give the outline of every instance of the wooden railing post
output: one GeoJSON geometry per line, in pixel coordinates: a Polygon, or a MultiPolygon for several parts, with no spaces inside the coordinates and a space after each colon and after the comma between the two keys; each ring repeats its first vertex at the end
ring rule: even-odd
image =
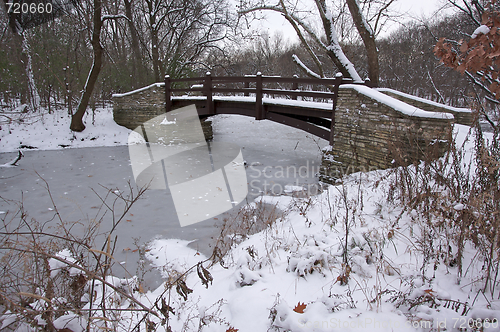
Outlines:
{"type": "Polygon", "coordinates": [[[342,80],[342,75],[343,74],[340,73],[336,74],[336,78],[334,88],[333,104],[331,117],[331,121],[330,136],[329,143],[332,147],[334,145],[335,127],[336,108],[338,99],[339,89],[340,84],[341,86],[342,80]]]}
{"type": "Polygon", "coordinates": [[[260,120],[264,119],[262,98],[263,100],[262,91],[262,76],[261,72],[258,72],[256,76],[256,117],[255,115],[256,120],[260,120]]]}
{"type": "MultiPolygon", "coordinates": [[[[292,89],[293,90],[298,90],[298,82],[293,82],[292,89]]],[[[292,95],[292,100],[297,100],[297,96],[295,94],[293,97],[292,95]]],[[[294,80],[295,79],[298,79],[298,75],[293,75],[294,80]]]]}
{"type": "Polygon", "coordinates": [[[207,72],[205,77],[204,84],[205,91],[207,99],[207,102],[206,106],[209,114],[213,115],[215,112],[212,95],[212,80],[211,73],[207,72]]]}
{"type": "MultiPolygon", "coordinates": [[[[250,87],[250,82],[248,81],[246,81],[244,87],[245,89],[249,89],[250,87]]],[[[244,96],[249,96],[249,92],[247,91],[245,91],[244,94],[244,96]]]]}
{"type": "Polygon", "coordinates": [[[171,99],[171,93],[170,88],[171,90],[171,85],[170,77],[169,75],[165,75],[164,81],[165,83],[165,110],[167,114],[169,111],[170,113],[172,104],[171,99]]]}

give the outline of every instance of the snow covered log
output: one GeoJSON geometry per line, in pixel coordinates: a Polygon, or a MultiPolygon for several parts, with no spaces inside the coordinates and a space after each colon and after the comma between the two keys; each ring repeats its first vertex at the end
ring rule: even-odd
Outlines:
{"type": "Polygon", "coordinates": [[[18,154],[14,159],[9,162],[2,165],[0,165],[0,167],[14,167],[18,166],[17,164],[21,159],[24,155],[20,149],[18,152],[18,154]]]}

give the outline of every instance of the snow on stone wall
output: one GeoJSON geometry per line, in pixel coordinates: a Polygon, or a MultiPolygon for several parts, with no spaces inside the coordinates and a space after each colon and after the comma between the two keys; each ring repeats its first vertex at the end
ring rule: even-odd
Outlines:
{"type": "Polygon", "coordinates": [[[319,177],[326,182],[332,182],[343,175],[355,172],[389,168],[395,165],[395,159],[402,158],[404,163],[408,164],[422,157],[422,153],[427,149],[430,142],[436,144],[436,152],[439,156],[445,152],[451,131],[451,126],[454,120],[450,113],[426,112],[406,104],[406,110],[398,109],[394,99],[387,96],[377,98],[373,93],[382,94],[373,90],[368,94],[362,89],[343,86],[339,91],[339,98],[337,103],[334,146],[329,151],[325,151],[319,177]],[[413,112],[408,111],[413,108],[413,112]]]}
{"type": "Polygon", "coordinates": [[[427,111],[438,112],[447,112],[453,114],[455,118],[455,122],[459,124],[471,126],[472,122],[472,113],[470,109],[464,108],[459,108],[453,107],[435,102],[408,94],[396,90],[385,88],[379,88],[378,91],[411,105],[427,111]]]}

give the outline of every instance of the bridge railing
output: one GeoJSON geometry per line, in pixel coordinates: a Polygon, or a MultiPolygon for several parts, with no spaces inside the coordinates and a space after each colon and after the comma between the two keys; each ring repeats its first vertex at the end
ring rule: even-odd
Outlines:
{"type": "Polygon", "coordinates": [[[204,77],[199,77],[175,79],[165,76],[165,90],[167,102],[166,108],[167,112],[171,110],[171,98],[174,94],[199,92],[207,97],[207,106],[209,110],[213,110],[213,98],[215,95],[228,94],[242,94],[245,96],[255,95],[256,99],[256,110],[262,103],[262,99],[265,95],[274,97],[275,95],[282,96],[289,99],[296,100],[300,97],[308,97],[332,100],[335,105],[338,93],[338,87],[342,84],[360,84],[369,85],[369,80],[362,83],[355,83],[350,79],[340,77],[332,78],[322,78],[318,79],[312,78],[287,77],[271,76],[264,76],[260,74],[235,77],[227,77],[229,76],[217,77],[213,76],[209,73],[204,77]],[[318,91],[310,89],[304,90],[299,90],[300,85],[307,88],[313,86],[321,86],[330,91],[318,91]],[[270,85],[281,86],[287,84],[291,85],[291,89],[278,89],[265,87],[265,85],[270,85]],[[191,83],[188,87],[180,88],[171,87],[177,83],[191,83]],[[222,86],[229,84],[233,84],[232,87],[222,86]],[[245,87],[241,87],[242,83],[245,87]],[[240,87],[233,85],[240,85],[240,87]]]}
{"type": "Polygon", "coordinates": [[[281,96],[289,99],[296,100],[300,97],[318,98],[324,100],[332,100],[331,127],[331,132],[333,133],[335,122],[335,113],[337,102],[339,86],[343,84],[360,84],[371,86],[368,80],[361,83],[354,82],[341,76],[334,78],[310,78],[266,76],[260,74],[235,77],[220,77],[212,76],[209,71],[205,77],[196,77],[190,78],[172,79],[167,75],[165,79],[166,113],[172,110],[172,95],[177,94],[186,93],[201,92],[206,98],[206,108],[209,114],[216,114],[213,99],[214,95],[229,94],[242,94],[245,96],[255,95],[255,119],[260,120],[267,118],[264,113],[263,100],[263,96],[281,96]],[[312,90],[312,86],[319,86],[328,91],[322,91],[312,90]],[[272,86],[279,87],[284,85],[290,85],[291,89],[272,88],[272,86]],[[188,87],[174,87],[184,83],[188,83],[188,87]],[[305,88],[305,91],[299,88],[305,88]]]}

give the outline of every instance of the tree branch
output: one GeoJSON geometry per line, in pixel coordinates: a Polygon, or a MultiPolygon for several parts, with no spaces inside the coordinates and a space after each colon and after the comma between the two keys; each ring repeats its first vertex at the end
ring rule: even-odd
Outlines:
{"type": "Polygon", "coordinates": [[[113,20],[122,18],[127,20],[128,22],[129,20],[126,16],[122,14],[117,14],[119,15],[103,15],[101,19],[102,21],[103,22],[107,20],[113,20]]]}
{"type": "Polygon", "coordinates": [[[292,57],[293,60],[299,67],[301,69],[309,76],[313,78],[321,78],[323,77],[314,72],[310,69],[300,60],[296,54],[293,54],[292,57]]]}
{"type": "Polygon", "coordinates": [[[280,4],[282,5],[283,13],[285,17],[293,27],[302,43],[306,48],[316,65],[319,71],[319,76],[324,78],[324,74],[323,67],[320,61],[305,39],[297,24],[288,13],[288,12],[283,1],[284,0],[280,0],[280,4]]]}

